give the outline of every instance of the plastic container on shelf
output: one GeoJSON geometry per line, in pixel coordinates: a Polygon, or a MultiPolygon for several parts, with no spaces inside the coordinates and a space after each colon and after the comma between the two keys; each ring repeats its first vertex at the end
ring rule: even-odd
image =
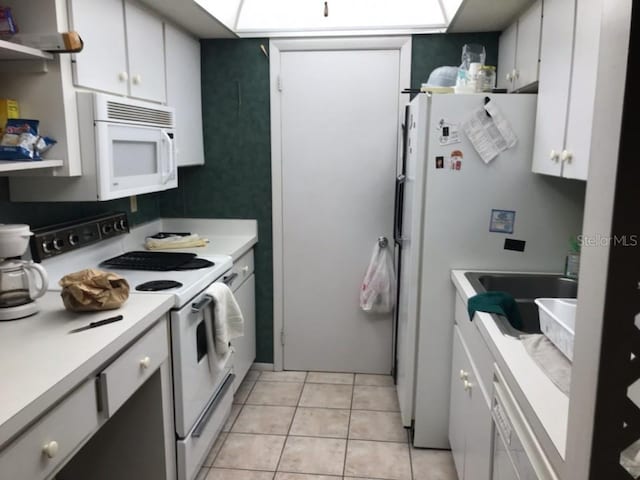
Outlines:
{"type": "Polygon", "coordinates": [[[491,92],[495,88],[496,82],[496,70],[495,66],[484,65],[480,67],[480,68],[476,76],[476,92],[491,92]]]}
{"type": "Polygon", "coordinates": [[[540,328],[542,332],[569,360],[573,360],[573,353],[575,330],[575,319],[577,304],[576,299],[558,298],[539,298],[534,300],[538,308],[539,312],[540,328]]]}

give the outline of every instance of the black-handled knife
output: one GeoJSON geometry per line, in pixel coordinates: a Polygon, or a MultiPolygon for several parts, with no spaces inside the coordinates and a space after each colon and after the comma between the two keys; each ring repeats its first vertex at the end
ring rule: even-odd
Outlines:
{"type": "Polygon", "coordinates": [[[123,315],[119,315],[112,317],[98,321],[89,323],[90,324],[69,331],[69,333],[74,333],[78,332],[83,331],[97,327],[112,323],[123,319],[123,315]]]}

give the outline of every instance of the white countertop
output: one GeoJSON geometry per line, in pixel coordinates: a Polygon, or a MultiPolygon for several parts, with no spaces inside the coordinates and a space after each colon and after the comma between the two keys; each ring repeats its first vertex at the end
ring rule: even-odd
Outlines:
{"type": "Polygon", "coordinates": [[[210,241],[205,247],[169,250],[165,251],[187,252],[194,253],[200,256],[223,255],[230,255],[235,262],[258,242],[257,220],[233,219],[170,218],[162,218],[136,227],[125,238],[126,249],[133,250],[143,250],[145,238],[161,231],[186,232],[196,233],[210,241]]]}
{"type": "Polygon", "coordinates": [[[0,448],[53,404],[90,376],[95,374],[106,362],[148,329],[174,305],[173,295],[154,295],[132,294],[120,309],[94,313],[74,313],[65,311],[59,292],[49,292],[37,300],[41,311],[32,317],[0,323],[0,448]],[[119,314],[123,315],[123,320],[81,332],[70,334],[69,330],[119,314]]]}
{"type": "MultiPolygon", "coordinates": [[[[548,452],[549,455],[555,453],[564,461],[566,448],[569,399],[548,377],[528,353],[519,338],[504,334],[489,313],[477,312],[474,318],[474,322],[505,376],[510,387],[518,399],[536,435],[545,448],[545,434],[553,445],[555,452],[548,452]],[[534,419],[526,413],[533,413],[534,419]],[[540,433],[540,427],[545,431],[540,433]]],[[[468,270],[452,270],[451,279],[465,302],[477,293],[465,275],[468,270]]]]}

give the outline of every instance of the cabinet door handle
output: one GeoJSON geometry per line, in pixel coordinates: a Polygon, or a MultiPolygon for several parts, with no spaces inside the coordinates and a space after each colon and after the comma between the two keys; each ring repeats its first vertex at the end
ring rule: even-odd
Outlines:
{"type": "Polygon", "coordinates": [[[467,380],[469,377],[469,373],[461,369],[459,373],[459,376],[460,380],[467,380]]]}
{"type": "Polygon", "coordinates": [[[559,154],[557,151],[553,150],[551,150],[549,158],[554,162],[558,162],[559,160],[559,154]]]}
{"type": "Polygon", "coordinates": [[[137,74],[132,77],[133,84],[138,85],[142,83],[142,78],[140,74],[137,74]]]}
{"type": "Polygon", "coordinates": [[[57,455],[59,447],[58,443],[55,441],[51,441],[44,445],[42,450],[44,454],[45,455],[49,458],[51,459],[55,457],[57,455]]]}
{"type": "Polygon", "coordinates": [[[571,152],[567,150],[563,150],[560,156],[560,158],[562,162],[571,163],[572,159],[572,154],[571,152]]]}
{"type": "Polygon", "coordinates": [[[519,79],[519,71],[515,69],[514,69],[512,73],[513,79],[515,80],[519,79]]]}
{"type": "Polygon", "coordinates": [[[511,73],[507,73],[506,76],[506,80],[509,82],[513,81],[512,80],[512,75],[511,73]]]}
{"type": "Polygon", "coordinates": [[[128,73],[126,72],[120,72],[118,75],[119,80],[122,82],[124,82],[128,80],[128,73]]]}
{"type": "Polygon", "coordinates": [[[466,391],[470,391],[472,388],[473,384],[467,380],[464,380],[463,386],[464,384],[464,390],[466,391]]]}
{"type": "Polygon", "coordinates": [[[140,361],[140,367],[143,369],[147,369],[149,368],[151,364],[151,360],[149,356],[144,356],[140,361]]]}
{"type": "Polygon", "coordinates": [[[233,283],[236,277],[238,277],[238,273],[234,272],[227,276],[225,276],[223,277],[222,282],[228,286],[232,286],[233,283]]]}

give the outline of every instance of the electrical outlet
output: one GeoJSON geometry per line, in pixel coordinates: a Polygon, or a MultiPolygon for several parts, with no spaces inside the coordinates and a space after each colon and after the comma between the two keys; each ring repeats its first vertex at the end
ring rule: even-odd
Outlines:
{"type": "Polygon", "coordinates": [[[137,212],[138,208],[137,199],[137,195],[136,197],[135,195],[130,197],[130,211],[133,213],[137,212]]]}

